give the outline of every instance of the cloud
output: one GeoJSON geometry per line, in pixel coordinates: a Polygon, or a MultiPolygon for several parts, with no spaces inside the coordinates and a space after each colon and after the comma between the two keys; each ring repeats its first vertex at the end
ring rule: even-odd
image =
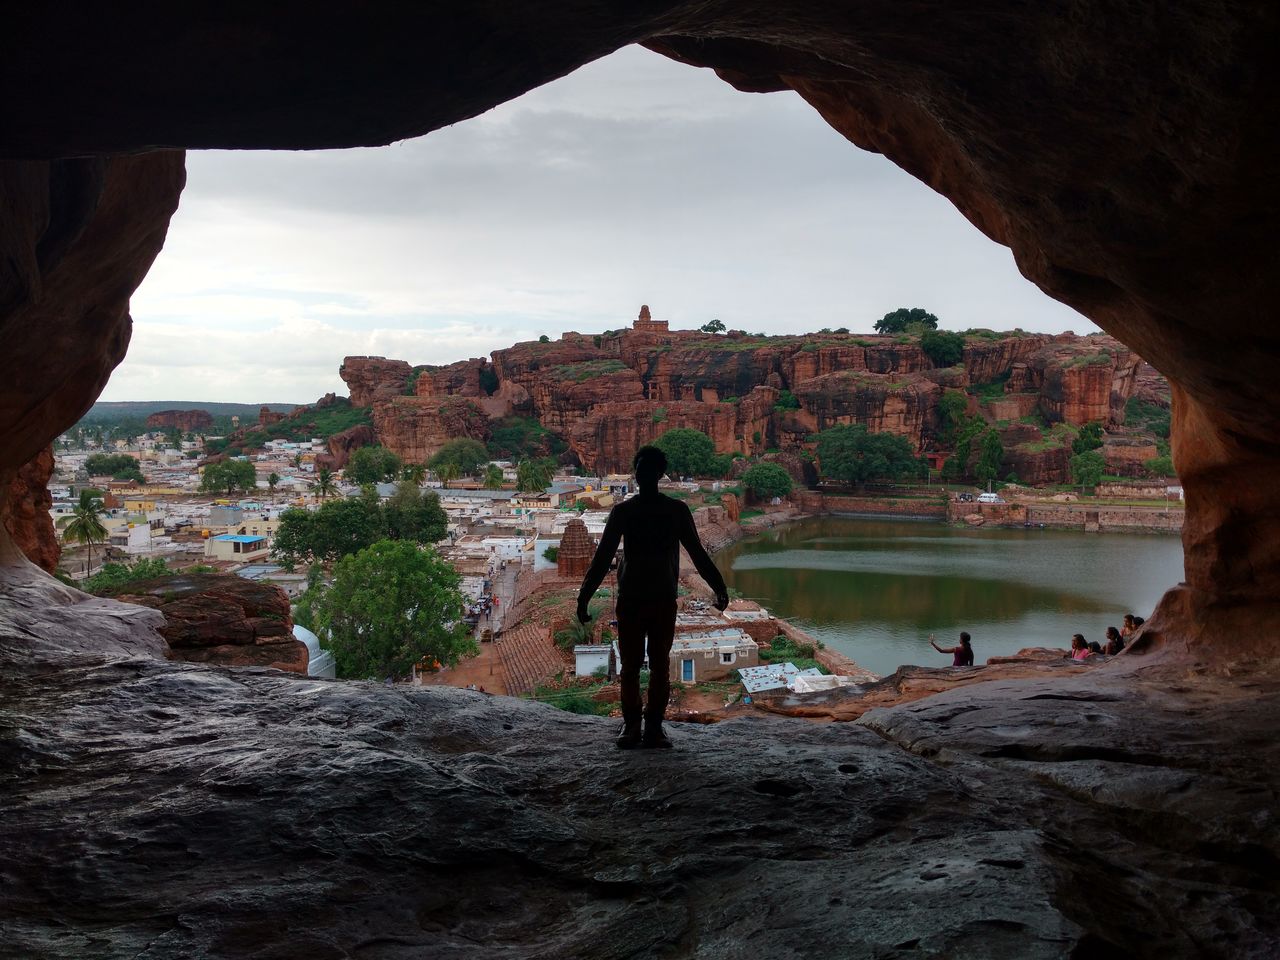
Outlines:
{"type": "Polygon", "coordinates": [[[615,328],[629,321],[642,301],[681,328],[716,317],[749,331],[796,332],[837,325],[863,330],[896,306],[926,306],[950,328],[1094,329],[1083,317],[1045,297],[1018,274],[1008,251],[984,238],[945,200],[880,157],[853,148],[793,94],[749,95],[734,91],[710,74],[632,47],[468,122],[387,148],[320,152],[209,152],[188,154],[189,180],[163,252],[134,299],[135,341],[103,398],[307,401],[342,386],[335,373],[343,355],[372,352],[422,363],[474,357],[540,334],[615,328]]]}

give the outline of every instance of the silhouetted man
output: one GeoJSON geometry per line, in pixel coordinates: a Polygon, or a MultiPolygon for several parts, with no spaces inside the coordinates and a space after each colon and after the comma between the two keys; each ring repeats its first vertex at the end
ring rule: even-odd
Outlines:
{"type": "Polygon", "coordinates": [[[656,447],[644,446],[635,454],[634,470],[640,494],[614,507],[578,596],[577,613],[580,622],[589,623],[588,602],[604,579],[621,540],[624,554],[618,570],[617,618],[621,666],[621,703],[625,725],[616,742],[620,748],[672,746],[661,728],[670,693],[669,656],[674,638],[681,544],[685,547],[702,577],[716,593],[715,607],[723,611],[729,601],[724,580],[700,542],[687,504],[659,493],[657,484],[667,469],[666,455],[656,447]],[[642,701],[638,678],[647,646],[650,672],[647,707],[642,701]]]}

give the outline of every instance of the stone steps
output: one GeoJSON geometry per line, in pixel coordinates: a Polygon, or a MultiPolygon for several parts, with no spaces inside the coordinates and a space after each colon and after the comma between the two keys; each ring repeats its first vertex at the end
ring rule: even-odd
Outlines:
{"type": "Polygon", "coordinates": [[[498,646],[505,675],[508,695],[518,696],[532,693],[537,685],[553,677],[566,668],[564,662],[555,648],[547,629],[533,624],[526,624],[504,635],[498,646]]]}

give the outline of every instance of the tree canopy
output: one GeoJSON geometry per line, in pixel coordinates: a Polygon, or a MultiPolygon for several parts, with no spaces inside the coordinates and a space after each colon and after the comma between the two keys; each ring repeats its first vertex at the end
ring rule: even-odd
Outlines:
{"type": "Polygon", "coordinates": [[[701,332],[714,334],[723,333],[726,329],[726,325],[717,318],[710,321],[699,328],[701,332]]]}
{"type": "Polygon", "coordinates": [[[835,426],[818,434],[817,454],[822,476],[846,484],[860,484],[875,480],[904,480],[920,476],[923,470],[922,461],[916,458],[912,445],[906,438],[890,433],[872,433],[862,424],[835,426]]]}
{"type": "Polygon", "coordinates": [[[714,443],[705,433],[691,428],[673,428],[663,433],[654,443],[668,458],[668,473],[674,476],[719,477],[727,473],[730,463],[730,457],[716,454],[714,443]]]}
{"type": "Polygon", "coordinates": [[[256,488],[256,472],[251,462],[238,460],[229,460],[218,463],[210,464],[203,469],[201,477],[200,490],[204,492],[224,492],[230,494],[237,490],[249,491],[256,488]]]}
{"type": "Polygon", "coordinates": [[[1089,487],[1097,486],[1101,482],[1105,469],[1105,461],[1102,453],[1096,450],[1090,450],[1074,455],[1070,461],[1070,466],[1073,483],[1077,485],[1089,487]]]}
{"type": "Polygon", "coordinates": [[[535,493],[543,491],[551,484],[555,471],[555,462],[549,458],[539,458],[523,461],[517,465],[517,490],[526,493],[535,493]]]}
{"type": "Polygon", "coordinates": [[[75,542],[88,547],[88,568],[92,569],[92,553],[94,545],[106,542],[107,531],[102,521],[102,502],[99,491],[85,489],[80,491],[78,504],[73,508],[71,516],[58,521],[63,528],[63,540],[70,542],[75,542]]]}
{"type": "Polygon", "coordinates": [[[875,331],[882,334],[894,334],[906,332],[910,324],[928,328],[936,329],[939,321],[935,315],[921,308],[914,308],[899,308],[886,314],[874,326],[875,331]]]}
{"type": "Polygon", "coordinates": [[[944,444],[949,444],[955,439],[964,422],[968,404],[968,397],[960,390],[947,389],[939,400],[937,408],[939,413],[940,422],[939,427],[939,440],[944,444]]]}
{"type": "Polygon", "coordinates": [[[86,459],[85,470],[91,476],[110,476],[116,480],[133,480],[139,483],[144,483],[145,479],[136,458],[127,454],[93,454],[86,459]]]}
{"type": "Polygon", "coordinates": [[[405,676],[415,664],[425,659],[453,667],[464,657],[478,654],[478,648],[462,618],[466,601],[458,589],[460,576],[430,548],[421,548],[409,542],[380,541],[338,562],[331,587],[323,588],[313,604],[319,634],[327,636],[340,677],[372,679],[405,676]]]}
{"type": "Polygon", "coordinates": [[[1095,421],[1091,421],[1082,426],[1072,445],[1073,453],[1080,454],[1100,448],[1103,444],[1103,432],[1102,423],[1095,421]]]}
{"type": "Polygon", "coordinates": [[[993,481],[999,477],[1004,454],[1004,449],[998,433],[994,430],[989,430],[983,437],[980,448],[979,459],[975,469],[975,476],[982,485],[993,481]]]}
{"type": "Polygon", "coordinates": [[[439,475],[442,469],[451,466],[457,470],[456,476],[465,476],[474,474],[481,466],[489,462],[490,456],[484,444],[470,438],[456,438],[447,441],[428,462],[428,466],[439,475]]]}
{"type": "Polygon", "coordinates": [[[959,363],[962,359],[965,340],[963,336],[953,332],[930,329],[921,333],[920,344],[922,350],[933,362],[938,367],[949,367],[959,363]]]}
{"type": "Polygon", "coordinates": [[[316,510],[291,509],[284,512],[272,546],[273,557],[287,569],[292,570],[297,564],[334,562],[384,539],[402,540],[429,545],[443,539],[447,531],[447,518],[434,492],[422,492],[413,483],[403,482],[384,506],[372,495],[326,501],[316,510]]]}
{"type": "Polygon", "coordinates": [[[793,479],[786,469],[777,464],[764,462],[755,464],[747,469],[742,475],[741,480],[744,486],[759,499],[769,499],[786,496],[792,489],[793,479]]]}
{"type": "Polygon", "coordinates": [[[348,481],[360,485],[371,483],[388,482],[395,480],[401,469],[402,462],[400,457],[383,446],[376,445],[359,448],[353,452],[344,470],[344,475],[348,481]]]}
{"type": "Polygon", "coordinates": [[[501,490],[504,480],[502,469],[495,464],[491,464],[485,469],[484,485],[486,489],[495,490],[501,490]]]}

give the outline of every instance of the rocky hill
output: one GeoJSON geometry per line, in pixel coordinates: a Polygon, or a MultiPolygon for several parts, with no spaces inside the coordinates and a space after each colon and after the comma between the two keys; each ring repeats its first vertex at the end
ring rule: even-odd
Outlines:
{"type": "MultiPolygon", "coordinates": [[[[423,462],[448,439],[463,436],[485,441],[514,419],[530,418],[565,442],[563,458],[593,472],[625,471],[636,448],[674,427],[693,427],[711,436],[719,453],[751,455],[804,450],[815,432],[840,424],[861,424],[907,437],[919,451],[942,450],[939,400],[947,389],[965,392],[970,412],[981,414],[1002,432],[1009,468],[1027,483],[1065,480],[1073,431],[1057,428],[1099,421],[1109,432],[1124,433],[1127,403],[1140,388],[1144,399],[1167,406],[1168,385],[1132,351],[1111,337],[971,331],[965,338],[962,359],[954,366],[938,367],[914,335],[880,336],[825,332],[801,336],[753,336],[735,330],[725,334],[667,330],[643,314],[632,328],[591,335],[568,332],[555,341],[531,341],[445,366],[418,366],[379,357],[346,357],[340,371],[356,408],[368,408],[379,441],[410,462],[423,462]]],[[[1138,452],[1156,456],[1153,437],[1138,452]]]]}

